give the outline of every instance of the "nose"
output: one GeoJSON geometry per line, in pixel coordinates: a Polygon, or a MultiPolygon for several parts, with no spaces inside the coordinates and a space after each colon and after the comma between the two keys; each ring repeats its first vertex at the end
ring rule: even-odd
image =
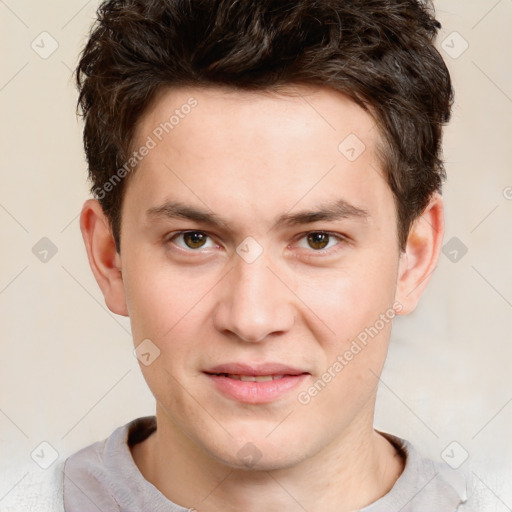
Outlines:
{"type": "Polygon", "coordinates": [[[291,291],[276,277],[275,271],[270,270],[267,259],[262,255],[257,260],[250,263],[235,255],[234,267],[222,282],[219,292],[219,299],[214,312],[214,324],[217,330],[225,334],[232,335],[246,342],[260,342],[272,335],[283,334],[290,330],[294,323],[295,315],[291,291]]]}

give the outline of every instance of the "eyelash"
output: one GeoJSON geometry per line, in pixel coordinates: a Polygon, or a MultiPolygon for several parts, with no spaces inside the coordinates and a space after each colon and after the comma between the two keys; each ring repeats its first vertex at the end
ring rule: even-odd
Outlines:
{"type": "MultiPolygon", "coordinates": [[[[307,257],[311,257],[329,255],[340,249],[339,245],[347,244],[349,241],[348,237],[343,234],[320,230],[315,231],[307,231],[296,236],[293,243],[295,244],[306,237],[311,234],[323,234],[336,239],[338,242],[335,246],[327,249],[321,249],[315,250],[311,248],[305,250],[309,253],[307,257]]],[[[175,232],[168,234],[165,238],[165,243],[172,243],[176,245],[173,240],[188,233],[199,233],[204,235],[214,242],[214,239],[211,235],[204,231],[198,230],[185,230],[183,231],[175,232]]],[[[201,253],[201,248],[196,249],[189,248],[185,249],[178,246],[178,250],[190,253],[201,253]]]]}

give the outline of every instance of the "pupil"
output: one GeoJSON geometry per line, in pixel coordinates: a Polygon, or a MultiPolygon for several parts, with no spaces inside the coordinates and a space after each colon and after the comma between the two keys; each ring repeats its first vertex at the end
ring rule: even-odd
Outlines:
{"type": "Polygon", "coordinates": [[[187,246],[191,248],[198,248],[205,244],[206,238],[205,234],[198,232],[189,232],[183,234],[184,240],[187,246]]]}
{"type": "Polygon", "coordinates": [[[307,238],[309,246],[314,249],[321,249],[325,248],[328,244],[329,240],[329,235],[325,233],[310,233],[307,238]]]}

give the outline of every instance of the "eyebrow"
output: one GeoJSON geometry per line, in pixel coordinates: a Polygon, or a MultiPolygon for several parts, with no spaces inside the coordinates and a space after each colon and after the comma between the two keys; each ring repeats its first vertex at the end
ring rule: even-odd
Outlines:
{"type": "Polygon", "coordinates": [[[322,221],[333,221],[350,218],[358,218],[364,220],[368,218],[369,214],[367,210],[353,206],[342,199],[337,200],[337,201],[323,205],[316,209],[300,211],[293,214],[288,213],[280,216],[276,224],[294,225],[307,224],[322,221]]]}
{"type": "MultiPolygon", "coordinates": [[[[305,210],[294,213],[287,213],[280,216],[275,223],[274,227],[282,225],[292,226],[308,224],[321,221],[333,221],[350,218],[366,220],[369,216],[368,210],[353,206],[341,198],[335,202],[324,204],[315,209],[305,210]]],[[[159,206],[150,208],[146,212],[147,218],[180,218],[220,227],[228,228],[229,223],[213,212],[193,206],[174,201],[169,201],[159,206]]]]}

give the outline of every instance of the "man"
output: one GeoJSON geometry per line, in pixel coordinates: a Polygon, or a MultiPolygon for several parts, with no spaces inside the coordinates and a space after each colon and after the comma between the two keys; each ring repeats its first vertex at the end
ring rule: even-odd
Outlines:
{"type": "Polygon", "coordinates": [[[443,465],[422,458],[409,442],[372,428],[378,380],[385,361],[393,317],[413,311],[437,263],[443,232],[441,129],[450,116],[452,93],[449,74],[433,43],[439,25],[427,5],[410,0],[341,1],[157,0],[111,1],[101,4],[98,20],[76,70],[84,121],[84,141],[95,199],[87,200],[81,213],[81,227],[92,271],[112,312],[130,317],[136,355],[156,403],[156,417],[140,418],[116,430],[110,437],[71,456],[65,464],[64,503],[68,512],[89,510],[234,511],[466,511],[465,485],[459,475],[443,465]]]}

